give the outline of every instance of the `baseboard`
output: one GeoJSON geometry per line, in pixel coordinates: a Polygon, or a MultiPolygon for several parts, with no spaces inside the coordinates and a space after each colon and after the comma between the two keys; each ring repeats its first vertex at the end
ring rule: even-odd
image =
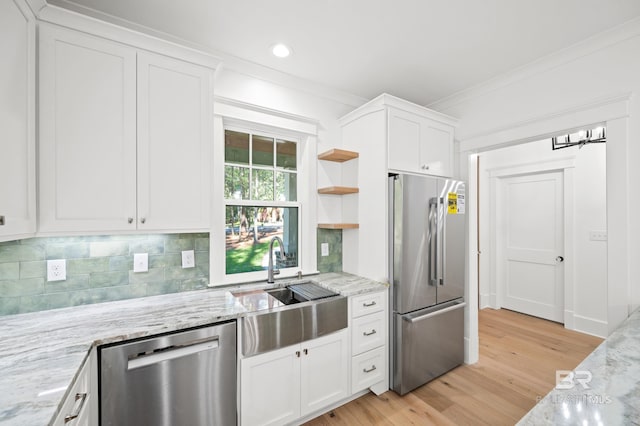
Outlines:
{"type": "Polygon", "coordinates": [[[300,425],[335,409],[365,395],[371,391],[369,389],[365,389],[350,396],[327,407],[317,411],[297,420],[290,424],[296,425],[300,425]]]}
{"type": "Polygon", "coordinates": [[[479,297],[479,309],[483,309],[489,307],[491,307],[491,295],[489,294],[480,294],[479,297]]]}
{"type": "Polygon", "coordinates": [[[474,364],[478,362],[479,358],[479,341],[478,337],[473,338],[465,337],[464,340],[464,364],[474,364]]]}
{"type": "MultiPolygon", "coordinates": [[[[573,316],[574,322],[574,326],[572,329],[576,331],[592,335],[603,338],[606,338],[608,335],[608,322],[574,314],[573,316]]],[[[567,326],[565,323],[565,327],[567,326]]]]}
{"type": "Polygon", "coordinates": [[[576,330],[575,326],[575,322],[574,313],[572,310],[565,310],[564,313],[564,327],[567,329],[572,330],[576,330]]]}

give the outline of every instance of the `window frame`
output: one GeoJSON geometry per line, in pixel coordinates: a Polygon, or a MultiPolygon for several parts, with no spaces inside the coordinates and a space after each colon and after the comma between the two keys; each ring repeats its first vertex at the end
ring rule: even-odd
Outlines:
{"type": "MultiPolygon", "coordinates": [[[[225,139],[226,130],[249,134],[249,164],[227,163],[223,153],[223,171],[228,166],[249,168],[249,187],[248,191],[249,197],[253,197],[253,170],[264,170],[273,171],[274,200],[238,199],[229,199],[225,197],[224,185],[227,183],[223,181],[223,207],[225,211],[225,226],[226,224],[226,210],[228,206],[297,208],[298,213],[297,236],[297,243],[298,265],[294,267],[281,268],[278,277],[288,277],[295,276],[298,271],[302,271],[303,237],[302,216],[304,212],[304,207],[300,201],[300,182],[302,158],[302,138],[298,135],[256,128],[252,126],[246,126],[234,124],[224,125],[223,132],[223,143],[225,139]],[[274,151],[273,166],[253,165],[253,135],[274,139],[274,151]],[[296,174],[296,201],[280,201],[275,199],[276,172],[278,171],[296,174]],[[296,143],[296,169],[293,170],[277,167],[277,140],[283,140],[296,143]]],[[[226,248],[225,251],[225,258],[222,264],[224,280],[226,282],[246,282],[259,281],[266,277],[267,270],[253,271],[229,274],[226,270],[226,248]]]]}
{"type": "MultiPolygon", "coordinates": [[[[286,271],[277,276],[276,280],[295,276],[300,270],[304,275],[317,273],[317,221],[319,204],[316,190],[318,177],[317,144],[321,125],[318,119],[312,118],[235,99],[212,95],[214,115],[212,162],[212,184],[210,246],[210,287],[226,286],[230,288],[246,283],[266,284],[267,271],[226,275],[225,260],[226,260],[224,231],[225,221],[224,187],[225,129],[234,127],[259,133],[266,132],[300,140],[297,154],[300,161],[298,165],[298,202],[303,207],[299,219],[299,225],[302,229],[298,236],[300,249],[299,266],[295,271],[286,271]]],[[[254,98],[262,105],[268,104],[273,100],[259,97],[254,98]]]]}

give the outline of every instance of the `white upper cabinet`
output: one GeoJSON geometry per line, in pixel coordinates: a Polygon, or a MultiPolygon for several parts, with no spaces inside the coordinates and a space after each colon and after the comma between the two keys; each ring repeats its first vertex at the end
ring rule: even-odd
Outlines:
{"type": "Polygon", "coordinates": [[[35,19],[26,4],[21,0],[5,0],[0,3],[0,63],[0,128],[2,136],[0,144],[0,241],[4,241],[31,236],[35,233],[36,220],[35,189],[35,53],[35,19]]]}
{"type": "Polygon", "coordinates": [[[201,230],[209,227],[210,159],[210,142],[212,138],[211,89],[211,70],[179,60],[153,54],[101,38],[43,23],[40,32],[40,196],[39,233],[125,231],[130,230],[159,231],[201,230]]]}
{"type": "Polygon", "coordinates": [[[40,149],[39,153],[40,179],[39,231],[106,231],[136,229],[136,52],[129,47],[74,31],[42,24],[40,28],[40,149]]]}
{"type": "Polygon", "coordinates": [[[154,229],[203,229],[209,227],[210,199],[211,186],[210,182],[211,146],[213,130],[213,121],[211,91],[211,73],[209,69],[164,56],[141,52],[138,56],[138,211],[139,221],[144,221],[143,227],[154,229]]]}
{"type": "Polygon", "coordinates": [[[454,129],[452,125],[435,120],[427,115],[431,112],[425,109],[421,111],[418,106],[412,111],[389,107],[388,112],[388,168],[392,170],[443,176],[453,176],[452,164],[454,129]]]}

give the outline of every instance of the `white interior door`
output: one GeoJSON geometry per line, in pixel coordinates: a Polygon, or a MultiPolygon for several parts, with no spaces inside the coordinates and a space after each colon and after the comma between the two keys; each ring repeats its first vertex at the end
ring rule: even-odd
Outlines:
{"type": "Polygon", "coordinates": [[[539,173],[501,179],[500,194],[497,203],[499,220],[498,224],[498,285],[502,307],[554,321],[563,322],[564,298],[564,279],[563,252],[564,248],[563,209],[563,172],[555,172],[539,173]]]}

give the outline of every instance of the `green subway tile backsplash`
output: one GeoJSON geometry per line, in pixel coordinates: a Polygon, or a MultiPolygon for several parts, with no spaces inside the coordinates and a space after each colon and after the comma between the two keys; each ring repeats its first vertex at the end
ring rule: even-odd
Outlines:
{"type": "Polygon", "coordinates": [[[342,230],[324,229],[321,228],[317,230],[317,261],[318,271],[322,273],[331,272],[342,272],[342,230]],[[329,256],[321,256],[321,243],[329,243],[329,256]]]}
{"type": "Polygon", "coordinates": [[[162,294],[205,288],[209,281],[209,233],[194,233],[187,234],[95,236],[36,238],[0,243],[0,315],[5,315],[162,294]],[[50,259],[67,259],[67,280],[46,282],[46,262],[50,259]],[[149,272],[133,273],[133,253],[149,253],[149,272]],[[183,269],[181,265],[181,250],[195,250],[196,267],[183,269]]]}

